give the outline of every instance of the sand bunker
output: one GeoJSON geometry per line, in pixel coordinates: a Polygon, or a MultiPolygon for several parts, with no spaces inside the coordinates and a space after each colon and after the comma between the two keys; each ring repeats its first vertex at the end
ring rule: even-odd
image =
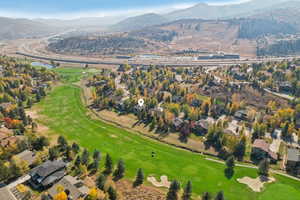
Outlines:
{"type": "Polygon", "coordinates": [[[238,179],[236,180],[240,183],[245,184],[249,187],[255,192],[261,192],[262,189],[265,183],[271,183],[275,181],[275,179],[271,177],[267,178],[268,177],[258,177],[255,179],[248,177],[243,177],[245,178],[238,179]]]}
{"type": "Polygon", "coordinates": [[[166,176],[162,176],[160,177],[161,181],[159,182],[157,181],[155,177],[151,176],[150,176],[146,179],[154,185],[154,186],[159,187],[164,187],[169,188],[171,183],[171,182],[168,181],[168,177],[166,176]]]}

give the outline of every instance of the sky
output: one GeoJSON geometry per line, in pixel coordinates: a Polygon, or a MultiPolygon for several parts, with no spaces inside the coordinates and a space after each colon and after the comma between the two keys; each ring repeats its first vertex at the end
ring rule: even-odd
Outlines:
{"type": "Polygon", "coordinates": [[[18,18],[22,17],[27,18],[63,18],[68,19],[84,17],[96,17],[120,15],[129,15],[153,12],[158,13],[164,13],[179,9],[190,7],[198,3],[204,2],[212,4],[219,4],[236,3],[250,0],[0,0],[0,16],[5,17],[11,17],[18,18]]]}

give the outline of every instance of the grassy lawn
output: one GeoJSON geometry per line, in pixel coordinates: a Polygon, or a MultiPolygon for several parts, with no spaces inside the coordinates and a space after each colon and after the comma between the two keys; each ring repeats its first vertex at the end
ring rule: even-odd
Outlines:
{"type": "MultiPolygon", "coordinates": [[[[81,89],[68,83],[64,85],[56,87],[37,107],[42,117],[39,120],[50,128],[53,134],[60,134],[65,136],[70,140],[78,142],[81,146],[91,150],[97,149],[104,153],[109,153],[113,157],[115,164],[118,158],[124,159],[126,166],[126,176],[131,179],[134,178],[137,168],[143,168],[146,175],[154,175],[158,177],[162,175],[166,175],[171,179],[176,179],[183,183],[191,180],[193,184],[193,189],[196,194],[201,194],[206,191],[216,194],[220,190],[224,191],[226,199],[235,200],[251,200],[256,199],[269,200],[284,200],[282,199],[296,200],[300,199],[300,182],[295,181],[281,176],[274,176],[277,180],[275,183],[268,185],[262,193],[254,193],[244,185],[237,182],[236,179],[246,176],[256,177],[256,170],[252,169],[235,167],[235,176],[229,180],[224,176],[224,170],[225,166],[204,159],[204,156],[175,148],[169,146],[143,137],[139,135],[105,123],[97,120],[90,119],[86,114],[88,110],[84,106],[81,101],[81,89]],[[152,151],[156,152],[156,157],[152,158],[151,154],[152,151]]],[[[71,75],[71,70],[62,72],[69,74],[70,82],[77,80],[79,77],[71,75]]],[[[75,69],[76,74],[83,74],[75,69]]]]}

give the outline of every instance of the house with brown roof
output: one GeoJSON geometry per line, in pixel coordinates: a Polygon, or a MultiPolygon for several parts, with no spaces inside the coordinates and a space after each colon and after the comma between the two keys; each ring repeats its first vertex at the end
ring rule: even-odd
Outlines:
{"type": "Polygon", "coordinates": [[[260,139],[256,139],[253,144],[252,147],[251,157],[255,160],[258,161],[266,158],[271,160],[269,162],[276,163],[278,159],[278,155],[274,152],[270,150],[270,144],[269,144],[264,140],[260,139]]]}
{"type": "Polygon", "coordinates": [[[298,176],[300,176],[300,150],[298,149],[292,148],[288,148],[287,154],[286,169],[288,173],[298,176]]]}
{"type": "Polygon", "coordinates": [[[36,159],[36,155],[35,152],[27,150],[24,150],[24,151],[14,156],[16,157],[23,161],[26,161],[29,166],[33,166],[32,165],[36,159]]]}
{"type": "Polygon", "coordinates": [[[59,187],[63,187],[67,195],[69,200],[76,200],[80,198],[84,198],[88,195],[89,189],[89,188],[85,186],[83,182],[79,179],[78,178],[68,175],[63,178],[56,184],[51,187],[48,191],[49,196],[52,200],[57,194],[57,188],[59,187]]]}

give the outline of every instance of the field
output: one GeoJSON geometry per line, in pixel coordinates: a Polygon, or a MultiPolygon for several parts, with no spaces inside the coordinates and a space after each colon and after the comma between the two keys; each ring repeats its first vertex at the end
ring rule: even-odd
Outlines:
{"type": "Polygon", "coordinates": [[[139,135],[88,117],[88,110],[83,104],[81,100],[81,89],[71,83],[79,80],[82,74],[80,69],[76,69],[73,74],[73,70],[60,70],[66,80],[63,85],[55,87],[51,93],[35,107],[39,112],[40,117],[38,121],[47,126],[51,129],[50,134],[62,134],[70,140],[78,142],[81,146],[91,150],[98,149],[104,154],[108,152],[113,158],[115,162],[120,158],[124,159],[126,166],[126,175],[128,179],[133,179],[138,168],[143,168],[146,175],[154,175],[159,178],[162,175],[166,175],[171,179],[178,179],[181,183],[185,183],[190,179],[193,184],[193,190],[195,194],[199,195],[206,191],[216,194],[220,190],[224,191],[226,199],[235,200],[251,200],[255,199],[264,200],[281,200],[285,199],[294,200],[300,199],[300,183],[282,176],[275,175],[276,182],[268,185],[262,193],[254,193],[244,185],[237,182],[236,179],[246,176],[256,177],[256,170],[246,168],[236,167],[234,177],[228,180],[224,175],[225,166],[221,164],[206,160],[204,156],[179,149],[145,138],[139,135]],[[152,159],[151,155],[152,151],[156,152],[156,156],[152,159]]]}

